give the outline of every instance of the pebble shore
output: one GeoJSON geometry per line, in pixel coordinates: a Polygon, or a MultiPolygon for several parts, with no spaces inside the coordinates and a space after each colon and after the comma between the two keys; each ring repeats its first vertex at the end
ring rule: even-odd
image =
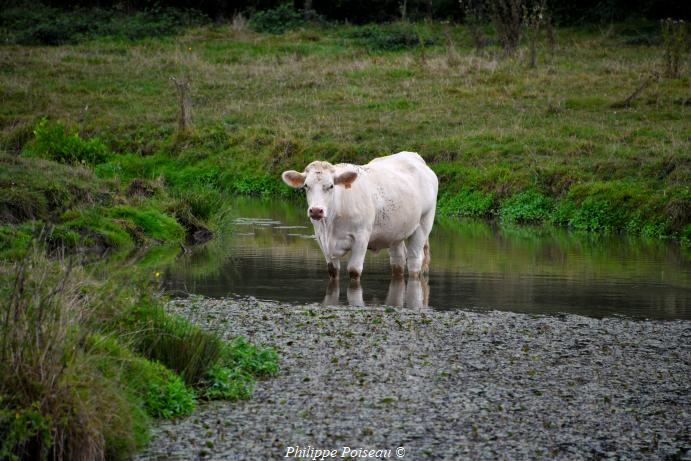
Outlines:
{"type": "Polygon", "coordinates": [[[191,417],[159,423],[149,446],[137,458],[141,460],[247,460],[284,459],[291,447],[305,448],[310,460],[316,449],[336,450],[339,457],[346,446],[361,459],[370,453],[382,459],[432,460],[453,459],[691,459],[691,321],[636,321],[619,318],[596,319],[577,316],[535,316],[503,312],[439,311],[426,309],[329,307],[318,305],[291,305],[246,298],[215,299],[193,297],[171,301],[167,308],[228,339],[241,334],[256,343],[277,348],[281,367],[277,376],[258,382],[253,397],[248,401],[202,403],[191,417]]]}

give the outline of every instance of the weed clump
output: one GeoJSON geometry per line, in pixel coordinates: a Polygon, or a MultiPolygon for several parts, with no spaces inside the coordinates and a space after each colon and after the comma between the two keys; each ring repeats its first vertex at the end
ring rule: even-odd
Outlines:
{"type": "Polygon", "coordinates": [[[494,195],[490,193],[486,193],[468,188],[462,188],[457,194],[444,194],[439,198],[438,208],[441,214],[449,216],[464,216],[485,217],[491,214],[494,201],[494,195]]]}
{"type": "Polygon", "coordinates": [[[282,4],[276,8],[260,11],[251,16],[249,23],[250,28],[256,32],[260,32],[276,34],[282,34],[289,30],[296,29],[305,25],[304,19],[300,12],[294,9],[288,4],[282,4]]]}
{"type": "Polygon", "coordinates": [[[422,30],[415,29],[414,26],[406,23],[397,23],[386,25],[370,25],[358,27],[353,30],[349,33],[349,37],[355,40],[360,45],[375,51],[395,51],[407,49],[418,49],[418,52],[426,46],[431,46],[437,43],[436,38],[424,33],[422,30]]]}
{"type": "Polygon", "coordinates": [[[43,5],[39,3],[28,8],[20,6],[13,8],[4,8],[0,14],[0,23],[5,41],[25,45],[57,45],[78,43],[100,37],[111,37],[123,40],[137,40],[147,37],[158,37],[177,33],[185,26],[198,25],[208,22],[208,18],[195,10],[184,11],[171,8],[154,8],[129,15],[114,9],[108,10],[96,8],[64,10],[43,5]]]}
{"type": "Polygon", "coordinates": [[[83,138],[75,131],[68,130],[63,124],[49,121],[45,116],[38,124],[34,130],[34,139],[24,150],[24,155],[39,157],[64,163],[86,163],[92,165],[104,162],[108,158],[109,152],[105,144],[95,137],[87,139],[83,138]]]}
{"type": "Polygon", "coordinates": [[[547,220],[554,206],[554,200],[533,189],[520,193],[504,201],[499,209],[499,214],[501,220],[509,222],[538,223],[547,220]]]}

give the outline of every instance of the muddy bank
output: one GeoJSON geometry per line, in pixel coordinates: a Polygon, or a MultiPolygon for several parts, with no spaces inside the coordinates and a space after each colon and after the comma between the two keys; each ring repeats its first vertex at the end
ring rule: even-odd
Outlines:
{"type": "Polygon", "coordinates": [[[691,321],[633,321],[617,318],[599,320],[577,316],[539,317],[502,312],[479,313],[463,311],[446,312],[384,308],[326,308],[318,305],[296,306],[246,299],[191,298],[171,302],[168,308],[228,337],[242,335],[279,349],[282,367],[277,377],[259,383],[251,401],[205,403],[190,418],[160,425],[149,448],[140,455],[140,459],[279,459],[285,456],[289,447],[312,447],[322,449],[353,449],[391,450],[389,458],[397,460],[397,447],[405,448],[405,459],[530,459],[543,458],[582,459],[617,457],[631,459],[688,459],[691,429],[691,321]]]}

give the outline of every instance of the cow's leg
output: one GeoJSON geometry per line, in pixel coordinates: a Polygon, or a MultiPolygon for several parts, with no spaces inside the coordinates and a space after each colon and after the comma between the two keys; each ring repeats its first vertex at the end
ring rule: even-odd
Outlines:
{"type": "Polygon", "coordinates": [[[408,253],[407,264],[409,276],[415,278],[419,277],[421,272],[429,270],[429,235],[431,231],[434,219],[434,210],[423,216],[418,227],[408,240],[408,253]]]}
{"type": "Polygon", "coordinates": [[[404,275],[404,271],[406,263],[406,248],[404,240],[394,244],[389,248],[390,262],[393,277],[401,277],[404,275]]]}
{"type": "Polygon", "coordinates": [[[329,260],[327,263],[327,268],[329,275],[331,279],[337,279],[338,277],[339,272],[340,268],[340,258],[336,258],[329,260]]]}
{"type": "Polygon", "coordinates": [[[349,275],[351,280],[359,280],[363,269],[365,256],[366,256],[367,247],[369,236],[358,235],[356,236],[351,248],[351,256],[347,266],[349,275]]]}

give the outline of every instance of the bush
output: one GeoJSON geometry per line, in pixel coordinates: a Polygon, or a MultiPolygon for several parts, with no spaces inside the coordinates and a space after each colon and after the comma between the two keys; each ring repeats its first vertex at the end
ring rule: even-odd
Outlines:
{"type": "Polygon", "coordinates": [[[288,4],[283,4],[274,9],[256,12],[250,19],[249,24],[251,29],[258,32],[277,34],[281,34],[289,30],[295,29],[303,26],[305,22],[300,12],[297,11],[288,4]]]}
{"type": "Polygon", "coordinates": [[[415,48],[421,45],[426,46],[434,45],[437,41],[436,38],[423,34],[415,29],[412,25],[396,23],[387,26],[373,25],[369,25],[356,28],[348,35],[354,39],[361,45],[373,50],[382,51],[394,51],[406,49],[415,48]]]}
{"type": "Polygon", "coordinates": [[[549,217],[554,205],[553,199],[546,197],[539,192],[531,189],[520,193],[503,202],[499,210],[500,218],[504,221],[510,222],[537,223],[545,220],[549,217]]]}
{"type": "Polygon", "coordinates": [[[40,4],[27,7],[7,8],[0,13],[0,24],[5,32],[5,41],[28,45],[57,45],[81,42],[99,37],[111,37],[127,40],[137,40],[143,38],[170,35],[179,32],[183,26],[199,25],[208,22],[208,18],[195,10],[182,11],[170,8],[154,8],[129,15],[121,12],[96,8],[67,10],[52,8],[40,4]]]}
{"type": "Polygon", "coordinates": [[[80,137],[76,131],[71,132],[61,123],[49,121],[47,118],[43,118],[33,131],[34,139],[24,151],[25,155],[34,156],[65,163],[86,163],[91,165],[104,162],[107,158],[109,153],[107,147],[97,138],[85,139],[80,137]]]}
{"type": "Polygon", "coordinates": [[[454,195],[448,194],[444,194],[440,197],[438,207],[441,214],[449,216],[467,216],[484,217],[490,215],[494,201],[494,195],[490,193],[484,193],[479,191],[475,191],[467,188],[464,188],[454,195]]]}

